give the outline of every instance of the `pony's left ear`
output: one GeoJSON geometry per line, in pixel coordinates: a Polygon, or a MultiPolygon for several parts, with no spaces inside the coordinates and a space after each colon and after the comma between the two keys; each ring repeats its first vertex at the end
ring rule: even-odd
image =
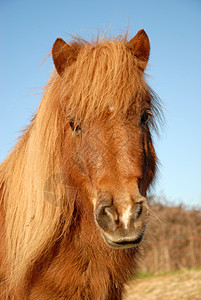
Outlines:
{"type": "Polygon", "coordinates": [[[139,64],[139,68],[143,71],[144,71],[148,62],[150,50],[150,44],[149,39],[145,31],[143,29],[139,31],[138,32],[134,38],[133,38],[127,43],[127,47],[133,52],[134,56],[136,56],[140,63],[139,64]]]}
{"type": "Polygon", "coordinates": [[[59,38],[55,40],[55,42],[52,49],[52,55],[54,64],[58,74],[61,75],[64,71],[66,67],[71,65],[77,58],[77,51],[75,51],[74,47],[71,46],[66,43],[63,39],[59,38]]]}

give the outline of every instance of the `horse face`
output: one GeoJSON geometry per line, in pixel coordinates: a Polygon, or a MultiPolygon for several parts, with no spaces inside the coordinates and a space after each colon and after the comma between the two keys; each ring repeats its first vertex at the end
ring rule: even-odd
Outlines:
{"type": "Polygon", "coordinates": [[[142,122],[142,115],[137,115],[132,120],[112,119],[97,120],[86,126],[75,125],[72,120],[69,122],[68,131],[65,147],[71,150],[72,154],[67,164],[71,171],[70,175],[72,184],[81,188],[83,195],[87,194],[91,204],[93,204],[93,211],[95,223],[99,229],[106,243],[113,248],[129,248],[138,244],[142,238],[147,224],[149,211],[146,198],[146,190],[153,178],[155,170],[155,154],[147,125],[142,122]]]}
{"type": "Polygon", "coordinates": [[[147,124],[150,102],[147,87],[143,78],[143,72],[146,67],[149,57],[150,46],[148,37],[144,30],[140,30],[134,38],[127,43],[121,42],[118,47],[113,44],[104,43],[95,53],[95,46],[86,47],[85,43],[81,45],[75,43],[67,44],[61,39],[56,40],[52,50],[53,60],[57,71],[63,84],[64,91],[67,85],[67,97],[64,97],[65,92],[61,93],[61,98],[68,103],[67,116],[74,116],[78,120],[70,120],[64,144],[64,170],[67,175],[66,179],[68,186],[76,188],[79,192],[74,198],[78,209],[87,211],[87,220],[93,207],[93,221],[99,229],[104,239],[109,246],[116,248],[122,248],[131,247],[139,243],[143,236],[148,218],[148,208],[146,198],[146,191],[154,176],[155,170],[156,158],[147,124]],[[68,95],[70,85],[77,93],[68,95]],[[88,201],[92,206],[86,208],[88,201]],[[132,98],[134,103],[130,106],[132,98]],[[80,118],[81,124],[77,124],[80,118]]]}

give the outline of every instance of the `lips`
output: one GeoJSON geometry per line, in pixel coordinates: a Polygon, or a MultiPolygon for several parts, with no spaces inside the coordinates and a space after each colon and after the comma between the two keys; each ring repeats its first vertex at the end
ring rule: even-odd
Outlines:
{"type": "Polygon", "coordinates": [[[138,235],[137,238],[132,239],[128,238],[123,238],[116,241],[115,241],[108,237],[104,236],[104,239],[107,245],[112,248],[119,249],[125,249],[134,247],[138,245],[141,241],[144,235],[144,234],[146,227],[145,225],[138,235]]]}

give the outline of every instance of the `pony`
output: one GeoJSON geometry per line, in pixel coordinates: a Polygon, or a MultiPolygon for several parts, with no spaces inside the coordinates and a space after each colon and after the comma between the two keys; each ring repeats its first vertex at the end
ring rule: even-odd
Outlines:
{"type": "Polygon", "coordinates": [[[113,38],[94,39],[90,42],[77,38],[67,43],[59,37],[55,42],[52,49],[52,56],[55,68],[44,90],[42,99],[37,112],[9,155],[0,165],[0,231],[1,239],[0,262],[0,293],[3,299],[31,300],[84,299],[121,299],[124,292],[124,286],[138,269],[141,256],[141,244],[149,219],[149,204],[147,198],[147,192],[153,181],[157,170],[157,157],[153,145],[151,131],[157,126],[155,121],[160,106],[158,98],[146,82],[144,72],[148,62],[150,50],[149,38],[144,30],[140,30],[130,41],[126,35],[113,38]]]}

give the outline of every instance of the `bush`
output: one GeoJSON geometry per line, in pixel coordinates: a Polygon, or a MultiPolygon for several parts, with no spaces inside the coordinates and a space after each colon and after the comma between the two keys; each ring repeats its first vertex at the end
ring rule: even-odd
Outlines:
{"type": "Polygon", "coordinates": [[[175,206],[167,202],[164,198],[154,200],[152,197],[151,201],[150,218],[148,229],[143,242],[144,256],[144,262],[142,270],[151,273],[155,273],[168,272],[172,270],[177,270],[185,268],[196,268],[201,266],[201,211],[198,209],[188,209],[181,205],[175,206]]]}

